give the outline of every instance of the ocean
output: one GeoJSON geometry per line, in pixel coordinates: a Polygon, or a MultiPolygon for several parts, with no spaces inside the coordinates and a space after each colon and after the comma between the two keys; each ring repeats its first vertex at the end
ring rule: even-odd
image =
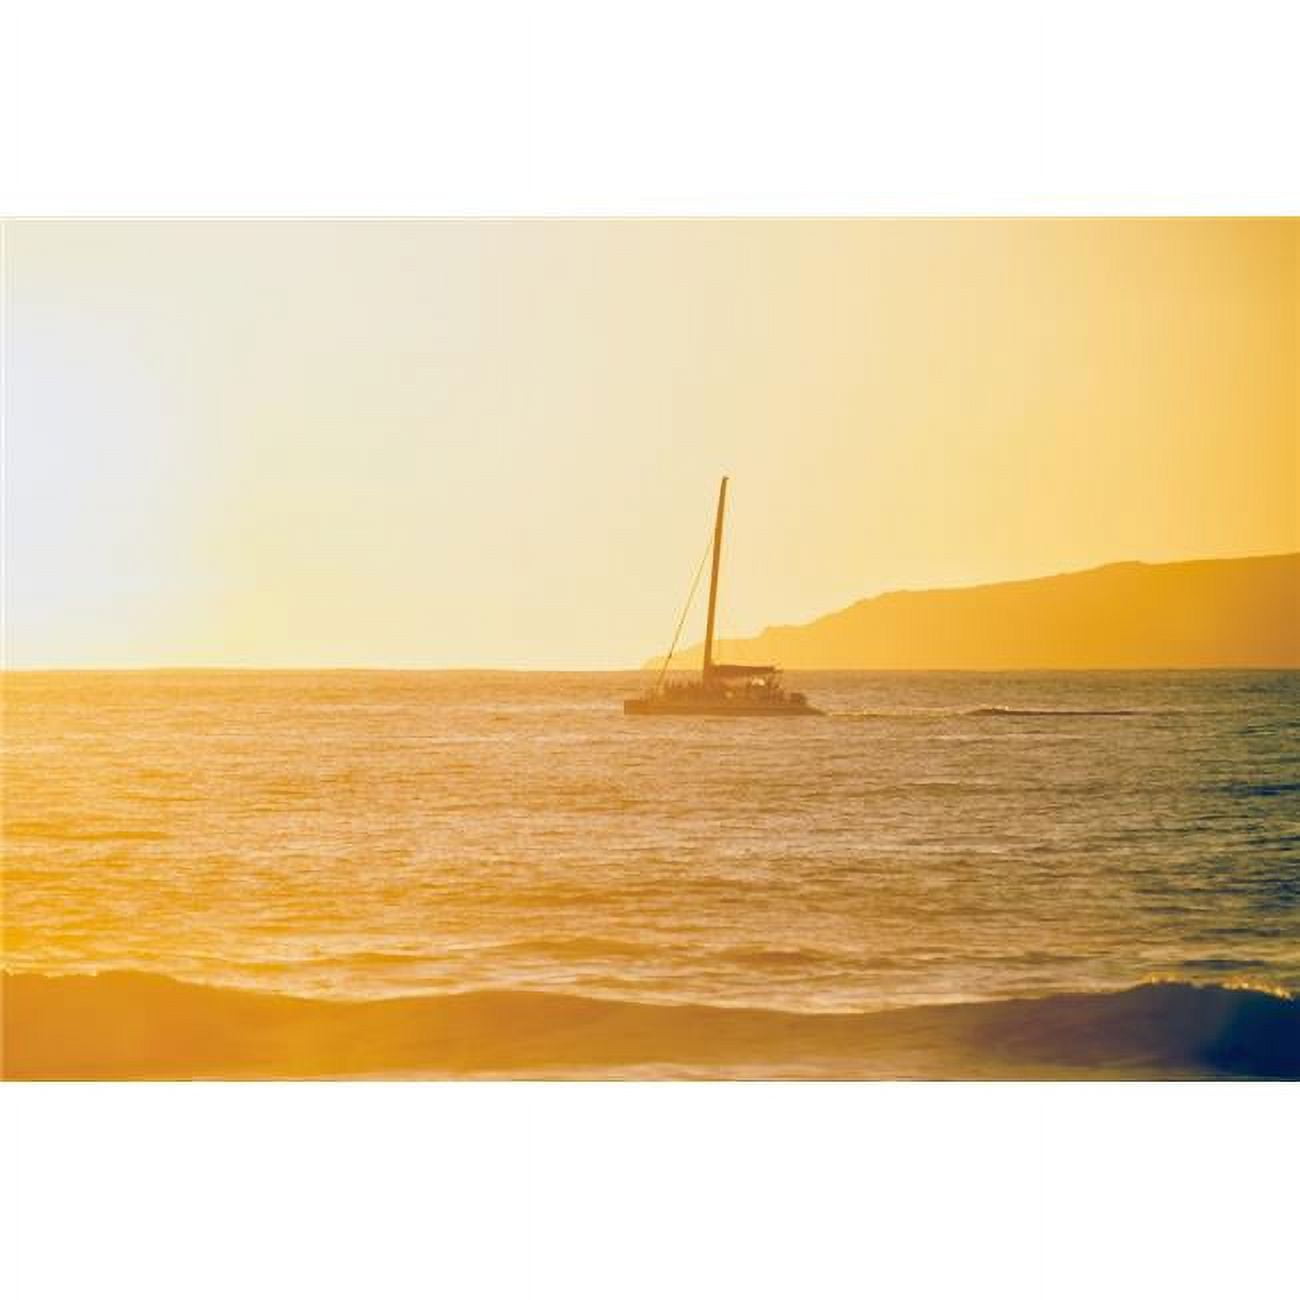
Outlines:
{"type": "Polygon", "coordinates": [[[826,716],[788,719],[624,718],[620,700],[643,686],[643,674],[373,671],[11,672],[4,676],[4,852],[5,1072],[12,1077],[520,1077],[1151,1078],[1300,1077],[1300,672],[790,673],[826,716]]]}

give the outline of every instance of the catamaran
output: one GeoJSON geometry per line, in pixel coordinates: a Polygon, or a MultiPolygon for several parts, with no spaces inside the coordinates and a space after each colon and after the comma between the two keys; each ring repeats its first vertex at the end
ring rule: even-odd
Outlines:
{"type": "MultiPolygon", "coordinates": [[[[716,663],[713,658],[715,615],[728,478],[724,476],[720,483],[712,546],[712,564],[701,678],[697,680],[673,682],[665,681],[676,644],[676,636],[654,684],[642,695],[624,700],[625,715],[690,715],[782,717],[818,715],[822,712],[809,704],[803,693],[784,690],[777,666],[716,663]]],[[[679,636],[686,614],[685,609],[677,631],[679,636]]]]}

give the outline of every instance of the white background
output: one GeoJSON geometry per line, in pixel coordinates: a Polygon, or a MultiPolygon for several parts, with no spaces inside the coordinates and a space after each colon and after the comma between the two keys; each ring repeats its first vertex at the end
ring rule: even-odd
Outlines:
{"type": "Polygon", "coordinates": [[[0,203],[10,213],[863,213],[1275,212],[1296,207],[1297,38],[1294,0],[1097,0],[1067,4],[1030,0],[917,0],[886,5],[853,0],[671,0],[634,4],[605,0],[482,0],[450,5],[421,0],[233,0],[204,4],[171,0],[12,0],[3,46],[7,160],[0,203]]]}
{"type": "Polygon", "coordinates": [[[1300,1155],[1294,1085],[1246,1084],[323,1084],[5,1085],[8,1232],[17,1236],[17,1297],[348,1297],[355,1296],[804,1297],[1176,1297],[1181,1300],[1294,1294],[1294,1177],[1300,1155]]]}
{"type": "MultiPolygon", "coordinates": [[[[7,5],[0,45],[0,205],[9,215],[268,214],[1295,213],[1300,205],[1295,5],[1260,3],[802,3],[353,3],[22,0],[7,5]]],[[[4,1085],[4,1274],[15,1297],[438,1296],[1265,1296],[1293,1290],[1298,1091],[1294,1085],[4,1085]]]]}

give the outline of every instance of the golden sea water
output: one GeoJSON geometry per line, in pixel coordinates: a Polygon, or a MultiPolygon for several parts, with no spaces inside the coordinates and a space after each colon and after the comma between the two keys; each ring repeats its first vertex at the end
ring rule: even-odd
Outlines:
{"type": "Polygon", "coordinates": [[[827,714],[809,719],[624,718],[619,701],[642,684],[634,673],[250,672],[8,673],[5,678],[5,968],[12,975],[135,973],[202,985],[349,1002],[473,993],[558,994],[608,1003],[820,1015],[1117,992],[1154,980],[1300,991],[1300,673],[839,673],[790,675],[827,714]]]}

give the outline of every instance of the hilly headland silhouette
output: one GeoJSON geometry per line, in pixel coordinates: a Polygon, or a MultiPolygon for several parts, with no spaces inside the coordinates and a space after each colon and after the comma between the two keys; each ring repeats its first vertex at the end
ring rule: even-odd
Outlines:
{"type": "MultiPolygon", "coordinates": [[[[932,669],[939,670],[1241,668],[1300,668],[1300,553],[1166,563],[1122,562],[1054,576],[958,588],[895,591],[869,598],[805,624],[768,627],[756,637],[717,641],[718,658],[780,664],[789,669],[932,669]]],[[[674,655],[674,668],[698,668],[702,658],[698,644],[674,655]]],[[[659,669],[663,657],[655,657],[645,667],[659,669]]]]}

